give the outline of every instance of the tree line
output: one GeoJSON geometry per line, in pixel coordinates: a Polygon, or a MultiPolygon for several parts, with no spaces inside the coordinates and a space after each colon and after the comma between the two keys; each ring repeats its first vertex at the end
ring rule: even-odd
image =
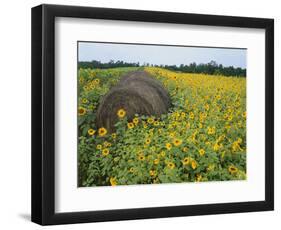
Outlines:
{"type": "Polygon", "coordinates": [[[235,67],[231,66],[225,67],[221,64],[218,64],[214,61],[210,61],[209,63],[203,64],[204,63],[197,64],[194,62],[187,65],[186,64],[176,65],[159,65],[155,64],[145,63],[140,64],[139,62],[135,63],[136,62],[130,62],[130,63],[122,61],[114,61],[112,60],[106,63],[103,63],[99,61],[94,60],[92,61],[84,61],[78,62],[78,68],[93,68],[104,69],[122,67],[158,67],[163,68],[174,71],[188,73],[200,73],[212,75],[236,76],[241,77],[246,77],[246,69],[238,67],[235,67]]]}

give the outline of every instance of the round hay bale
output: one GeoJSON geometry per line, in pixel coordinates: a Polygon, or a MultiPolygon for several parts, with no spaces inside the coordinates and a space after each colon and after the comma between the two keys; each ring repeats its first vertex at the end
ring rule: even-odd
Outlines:
{"type": "Polygon", "coordinates": [[[147,72],[143,71],[135,71],[134,73],[128,74],[121,78],[118,84],[118,86],[125,86],[140,87],[144,84],[146,84],[153,88],[162,99],[162,101],[165,105],[167,110],[170,108],[171,104],[171,101],[168,92],[167,92],[159,81],[148,74],[147,72]]]}
{"type": "Polygon", "coordinates": [[[133,119],[136,114],[141,115],[145,115],[158,117],[162,114],[167,113],[169,108],[171,104],[170,98],[168,94],[161,84],[156,80],[150,77],[146,72],[142,71],[136,71],[125,76],[120,80],[116,86],[110,89],[110,90],[101,100],[97,111],[96,122],[98,128],[103,127],[107,129],[109,133],[113,132],[116,128],[114,126],[118,120],[117,113],[119,109],[123,109],[126,111],[126,115],[129,120],[133,119]]]}

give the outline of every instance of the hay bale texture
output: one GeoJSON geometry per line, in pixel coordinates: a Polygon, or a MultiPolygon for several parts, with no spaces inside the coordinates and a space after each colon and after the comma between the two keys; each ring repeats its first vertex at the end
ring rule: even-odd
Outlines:
{"type": "Polygon", "coordinates": [[[122,77],[116,86],[112,87],[106,95],[101,99],[97,112],[96,123],[98,128],[105,127],[110,133],[116,130],[114,126],[118,120],[117,111],[120,109],[125,109],[127,118],[129,121],[134,118],[135,114],[153,116],[158,117],[162,114],[167,113],[171,105],[171,101],[168,93],[161,84],[160,82],[150,76],[147,72],[143,71],[136,71],[128,74],[122,77]]]}

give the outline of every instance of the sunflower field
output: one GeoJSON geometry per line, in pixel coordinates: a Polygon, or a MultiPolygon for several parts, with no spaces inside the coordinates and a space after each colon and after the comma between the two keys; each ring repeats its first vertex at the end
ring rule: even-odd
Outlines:
{"type": "Polygon", "coordinates": [[[163,114],[160,118],[143,116],[136,114],[133,120],[127,120],[126,111],[121,107],[117,113],[119,120],[116,124],[116,133],[110,133],[103,127],[97,128],[95,124],[96,112],[100,100],[119,79],[126,73],[140,69],[136,67],[129,68],[97,69],[79,69],[78,81],[78,182],[80,187],[95,186],[169,183],[219,181],[234,180],[246,180],[246,78],[228,77],[212,75],[180,73],[154,67],[141,67],[153,77],[159,80],[167,90],[172,100],[172,106],[168,114],[163,114]]]}

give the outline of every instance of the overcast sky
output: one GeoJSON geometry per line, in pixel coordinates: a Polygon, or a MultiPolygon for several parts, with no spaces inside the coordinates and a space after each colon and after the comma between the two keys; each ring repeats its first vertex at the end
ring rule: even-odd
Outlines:
{"type": "Polygon", "coordinates": [[[90,61],[95,60],[103,62],[108,62],[111,60],[117,61],[134,62],[155,64],[172,65],[189,64],[193,62],[200,63],[207,63],[213,60],[224,66],[230,66],[246,68],[246,50],[244,49],[215,48],[193,47],[167,46],[143,45],[119,44],[85,42],[78,42],[78,57],[79,61],[90,61]]]}

